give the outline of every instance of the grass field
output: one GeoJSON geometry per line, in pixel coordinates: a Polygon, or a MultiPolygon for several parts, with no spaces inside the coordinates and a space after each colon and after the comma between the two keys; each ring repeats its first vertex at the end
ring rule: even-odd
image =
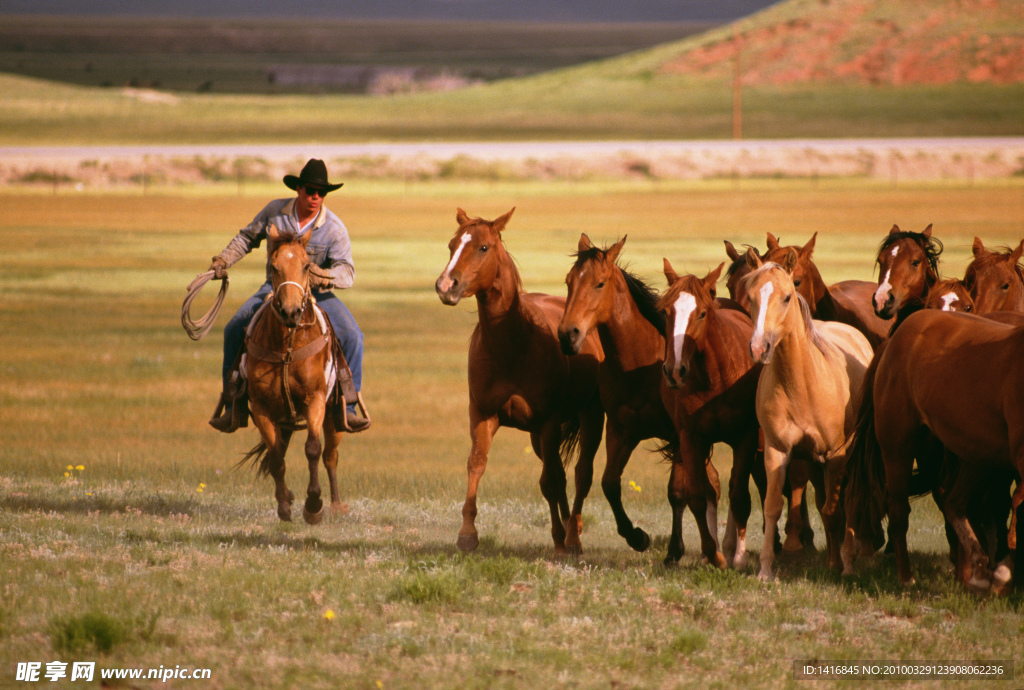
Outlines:
{"type": "MultiPolygon", "coordinates": [[[[205,426],[219,389],[220,336],[192,344],[178,324],[184,287],[277,190],[241,198],[234,191],[173,196],[0,193],[0,229],[5,259],[0,270],[0,414],[4,420],[0,450],[0,687],[13,687],[19,662],[95,661],[100,668],[210,668],[209,681],[120,681],[130,687],[792,687],[794,660],[1024,661],[1024,603],[1019,593],[1005,599],[976,598],[953,583],[939,516],[929,500],[914,503],[910,539],[917,586],[900,589],[890,560],[882,556],[845,582],[825,569],[822,554],[780,560],[780,580],[764,585],[755,578],[760,539],[752,536],[750,571],[714,571],[696,562],[693,519],[685,517],[688,553],[678,568],[662,567],[671,514],[665,496],[667,469],[647,447],[637,451],[624,476],[627,510],[655,539],[649,553],[632,553],[619,537],[598,486],[585,507],[584,556],[578,561],[553,561],[537,461],[520,431],[500,432],[481,489],[480,550],[467,556],[455,550],[467,455],[465,349],[475,318],[473,306],[443,307],[431,287],[445,263],[457,205],[488,219],[518,207],[505,237],[529,289],[564,293],[562,281],[581,231],[602,245],[629,233],[623,256],[633,270],[660,287],[661,257],[668,256],[678,270],[703,274],[725,259],[722,239],[763,246],[766,231],[800,245],[818,230],[816,259],[828,282],[871,275],[875,246],[894,222],[916,231],[931,223],[946,246],[942,265],[948,275],[962,275],[975,234],[989,245],[1017,244],[1024,233],[1024,185],[911,187],[742,181],[695,185],[471,185],[455,184],[348,186],[328,201],[351,229],[357,270],[357,285],[343,296],[367,335],[365,393],[375,419],[373,430],[342,442],[341,491],[349,510],[316,527],[277,521],[271,483],[233,465],[257,441],[254,429],[224,436],[205,426]]],[[[252,256],[231,271],[232,288],[220,322],[262,281],[262,258],[252,256]]],[[[289,453],[290,483],[301,496],[305,472],[299,443],[289,453]]],[[[974,680],[956,686],[1020,687],[1020,681],[974,680]]],[[[726,476],[730,454],[721,447],[714,459],[726,476]]]]}

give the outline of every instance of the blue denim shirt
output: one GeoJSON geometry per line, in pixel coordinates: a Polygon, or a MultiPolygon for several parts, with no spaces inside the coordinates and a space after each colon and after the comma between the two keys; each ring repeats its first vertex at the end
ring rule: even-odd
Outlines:
{"type": "MultiPolygon", "coordinates": [[[[306,231],[313,233],[306,248],[311,261],[332,274],[334,287],[340,289],[352,287],[355,270],[352,261],[350,239],[346,228],[340,219],[324,206],[313,223],[312,228],[306,231]]],[[[300,234],[294,212],[295,198],[273,200],[244,228],[233,238],[219,255],[229,267],[258,247],[266,237],[270,224],[274,224],[279,231],[300,234]]],[[[270,262],[268,254],[267,265],[267,280],[270,281],[270,262]]]]}

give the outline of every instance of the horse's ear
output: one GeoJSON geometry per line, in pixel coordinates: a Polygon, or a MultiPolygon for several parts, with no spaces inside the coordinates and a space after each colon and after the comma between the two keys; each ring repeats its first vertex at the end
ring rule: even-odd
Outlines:
{"type": "Polygon", "coordinates": [[[1012,264],[1017,264],[1020,260],[1023,253],[1024,255],[1024,240],[1022,240],[1020,244],[1013,251],[1010,256],[1010,260],[1012,264]]]}
{"type": "Polygon", "coordinates": [[[617,259],[628,236],[624,235],[620,240],[609,248],[606,252],[606,257],[610,262],[614,263],[617,259]]]}
{"type": "Polygon", "coordinates": [[[266,232],[267,236],[267,246],[268,254],[273,254],[274,250],[281,239],[281,234],[278,228],[272,222],[268,227],[266,232]]]}
{"type": "Polygon", "coordinates": [[[704,278],[703,282],[705,286],[709,291],[712,297],[716,297],[716,285],[720,278],[724,266],[724,262],[711,272],[704,278]]]}
{"type": "Polygon", "coordinates": [[[456,219],[459,227],[466,225],[470,222],[470,219],[465,211],[461,208],[457,208],[456,219]]]}
{"type": "Polygon", "coordinates": [[[897,234],[901,232],[900,227],[899,229],[898,225],[894,224],[890,230],[889,233],[891,235],[897,234]]]}
{"type": "Polygon", "coordinates": [[[582,254],[594,246],[592,242],[586,233],[582,233],[578,245],[578,252],[582,254]]]}
{"type": "Polygon", "coordinates": [[[741,257],[739,253],[731,242],[726,239],[724,242],[726,249],[727,256],[733,261],[737,260],[741,257]]]}
{"type": "Polygon", "coordinates": [[[675,281],[679,280],[679,276],[674,270],[667,258],[663,258],[663,270],[669,286],[671,286],[675,281]]]}
{"type": "Polygon", "coordinates": [[[767,246],[769,252],[779,248],[780,246],[780,242],[772,233],[768,232],[767,235],[767,246]]]}
{"type": "Polygon", "coordinates": [[[510,211],[496,219],[491,223],[493,231],[500,233],[504,230],[515,209],[514,206],[510,211]]]}
{"type": "Polygon", "coordinates": [[[977,235],[974,239],[972,247],[972,252],[975,257],[979,256],[986,251],[982,241],[977,235]]]}
{"type": "Polygon", "coordinates": [[[804,257],[809,259],[813,253],[816,243],[817,232],[815,232],[807,243],[801,248],[800,252],[800,256],[804,257]]]}
{"type": "Polygon", "coordinates": [[[925,229],[922,234],[927,238],[931,238],[933,225],[929,224],[925,229]]]}
{"type": "Polygon", "coordinates": [[[312,236],[312,232],[306,232],[298,237],[298,239],[303,248],[306,248],[312,236]]]}
{"type": "Polygon", "coordinates": [[[753,247],[749,247],[745,255],[747,266],[753,270],[760,268],[763,264],[760,257],[753,247]]]}
{"type": "Polygon", "coordinates": [[[783,269],[788,273],[792,275],[797,265],[799,258],[796,249],[790,248],[787,252],[782,264],[783,269]]]}

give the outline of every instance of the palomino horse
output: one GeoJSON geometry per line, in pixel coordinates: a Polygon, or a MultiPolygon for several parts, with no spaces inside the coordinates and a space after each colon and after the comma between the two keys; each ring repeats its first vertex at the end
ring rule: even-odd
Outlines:
{"type": "Polygon", "coordinates": [[[478,485],[485,471],[493,436],[502,425],[529,432],[534,451],[544,464],[539,485],[551,512],[551,532],[557,556],[581,552],[582,505],[592,484],[593,460],[601,441],[603,413],[597,389],[597,368],[604,355],[596,336],[581,343],[582,356],[570,359],[560,353],[556,330],[565,302],[554,296],[523,292],[519,271],[504,246],[501,235],[513,211],[491,221],[470,217],[459,208],[456,217],[459,227],[449,244],[450,260],[435,284],[442,303],[455,306],[464,297],[476,296],[479,321],[470,341],[468,370],[471,449],[468,461],[468,486],[457,544],[463,552],[477,548],[479,541],[475,524],[478,485]],[[576,492],[571,512],[567,501],[565,466],[578,443],[579,458],[575,472],[576,492]]]}
{"type": "Polygon", "coordinates": [[[258,463],[260,472],[274,477],[279,519],[290,522],[294,494],[285,484],[285,456],[293,430],[302,429],[303,419],[308,430],[305,451],[310,475],[303,515],[308,524],[318,524],[324,515],[317,467],[322,456],[327,472],[333,509],[341,506],[337,483],[337,465],[341,428],[335,425],[334,415],[326,414],[330,375],[337,370],[337,360],[340,350],[334,347],[333,331],[312,300],[309,285],[310,260],[306,251],[309,233],[296,237],[271,226],[268,231],[268,250],[271,266],[272,297],[254,317],[246,341],[244,368],[253,420],[263,440],[244,458],[258,463]]]}
{"type": "MultiPolygon", "coordinates": [[[[765,463],[768,485],[764,511],[766,524],[764,544],[772,543],[782,509],[782,489],[787,465],[795,457],[803,458],[815,485],[817,502],[825,526],[829,566],[839,568],[839,546],[843,523],[836,504],[848,447],[846,440],[854,425],[859,393],[865,370],[874,355],[870,344],[861,332],[845,324],[812,320],[808,304],[797,292],[792,276],[799,260],[795,250],[789,250],[782,265],[772,262],[762,263],[752,250],[746,254],[752,270],[745,283],[755,327],[750,342],[750,357],[765,365],[759,380],[756,403],[757,416],[765,437],[765,463]],[[832,509],[824,510],[827,501],[832,509]]],[[[762,547],[760,577],[765,580],[774,577],[774,549],[762,547]]]]}
{"type": "MultiPolygon", "coordinates": [[[[855,541],[864,537],[858,531],[887,512],[897,557],[898,577],[902,584],[914,583],[906,543],[909,509],[908,495],[914,458],[929,451],[921,446],[935,438],[960,460],[960,471],[944,502],[945,517],[954,527],[966,556],[957,577],[983,590],[991,584],[988,560],[966,516],[967,501],[980,471],[999,469],[1016,471],[1018,485],[1011,501],[1016,531],[1009,534],[1019,544],[1024,528],[1020,505],[1024,499],[1024,383],[1024,323],[1012,325],[967,314],[925,310],[911,315],[895,332],[868,372],[855,445],[848,468],[847,531],[843,547],[844,573],[852,573],[855,541]],[[860,512],[874,515],[866,522],[860,512]]],[[[1024,551],[1016,551],[1016,569],[1024,568],[1024,551]]],[[[996,574],[997,582],[1009,579],[1007,570],[996,574]]]]}
{"type": "MultiPolygon", "coordinates": [[[[721,306],[715,288],[724,264],[702,279],[692,275],[678,276],[666,258],[663,269],[669,286],[657,305],[665,315],[666,328],[664,373],[669,389],[663,389],[663,400],[674,420],[680,440],[681,455],[699,459],[710,456],[713,442],[726,442],[733,450],[733,462],[729,486],[730,509],[723,547],[724,556],[737,568],[745,567],[747,560],[746,533],[751,507],[749,484],[751,473],[762,497],[765,493],[764,465],[757,456],[759,433],[754,402],[761,366],[753,364],[748,353],[752,325],[746,312],[721,306]]],[[[673,468],[672,487],[684,480],[673,468]]],[[[674,529],[680,524],[680,517],[674,517],[674,529]]]]}
{"type": "Polygon", "coordinates": [[[943,247],[940,241],[932,236],[932,225],[928,225],[922,233],[901,231],[897,224],[893,226],[880,245],[876,259],[879,270],[878,286],[872,299],[875,312],[880,318],[892,320],[905,305],[919,306],[911,303],[922,303],[933,286],[939,281],[938,262],[943,247]]]}
{"type": "Polygon", "coordinates": [[[1005,311],[1024,312],[1024,268],[1020,263],[1024,249],[1024,239],[1014,250],[992,251],[985,248],[981,240],[975,237],[972,249],[974,258],[966,270],[964,280],[974,301],[976,313],[983,314],[988,312],[1005,311]]]}
{"type": "Polygon", "coordinates": [[[633,450],[644,439],[655,438],[667,441],[665,452],[673,461],[673,479],[668,486],[674,517],[673,534],[664,563],[673,565],[684,553],[681,532],[681,512],[687,503],[693,510],[701,536],[702,550],[710,562],[720,566],[726,563],[717,546],[717,503],[718,477],[710,463],[703,467],[706,457],[680,456],[681,444],[674,423],[663,401],[664,316],[657,310],[657,296],[651,288],[615,264],[626,238],[605,250],[595,247],[584,233],[579,240],[576,262],[567,275],[568,296],[558,332],[563,353],[570,354],[579,352],[586,339],[598,334],[606,357],[599,368],[599,385],[601,400],[606,412],[606,465],[602,480],[602,487],[615,517],[618,532],[634,550],[645,551],[650,545],[650,535],[634,525],[626,513],[621,500],[621,476],[633,450]]]}

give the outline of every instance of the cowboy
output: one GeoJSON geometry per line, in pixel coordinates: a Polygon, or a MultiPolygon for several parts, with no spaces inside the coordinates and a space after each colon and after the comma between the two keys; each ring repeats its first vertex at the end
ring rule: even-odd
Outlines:
{"type": "MultiPolygon", "coordinates": [[[[352,382],[357,393],[361,387],[363,350],[363,336],[351,313],[332,290],[348,288],[355,282],[350,240],[346,227],[338,217],[324,206],[325,196],[341,187],[342,183],[330,184],[325,162],[310,158],[298,176],[286,175],[283,180],[286,186],[297,192],[297,197],[273,200],[215,256],[210,267],[217,279],[225,276],[225,270],[261,244],[271,223],[283,232],[290,232],[299,236],[312,233],[306,249],[312,264],[309,285],[316,302],[330,322],[352,374],[352,382]]],[[[224,329],[223,391],[218,411],[223,408],[223,413],[210,419],[210,426],[227,433],[235,431],[240,423],[232,407],[237,378],[237,360],[244,344],[247,328],[257,311],[273,291],[270,279],[270,258],[268,254],[267,281],[241,307],[224,329]]],[[[354,403],[348,405],[345,419],[352,431],[361,431],[369,426],[369,420],[356,414],[354,403]]]]}

